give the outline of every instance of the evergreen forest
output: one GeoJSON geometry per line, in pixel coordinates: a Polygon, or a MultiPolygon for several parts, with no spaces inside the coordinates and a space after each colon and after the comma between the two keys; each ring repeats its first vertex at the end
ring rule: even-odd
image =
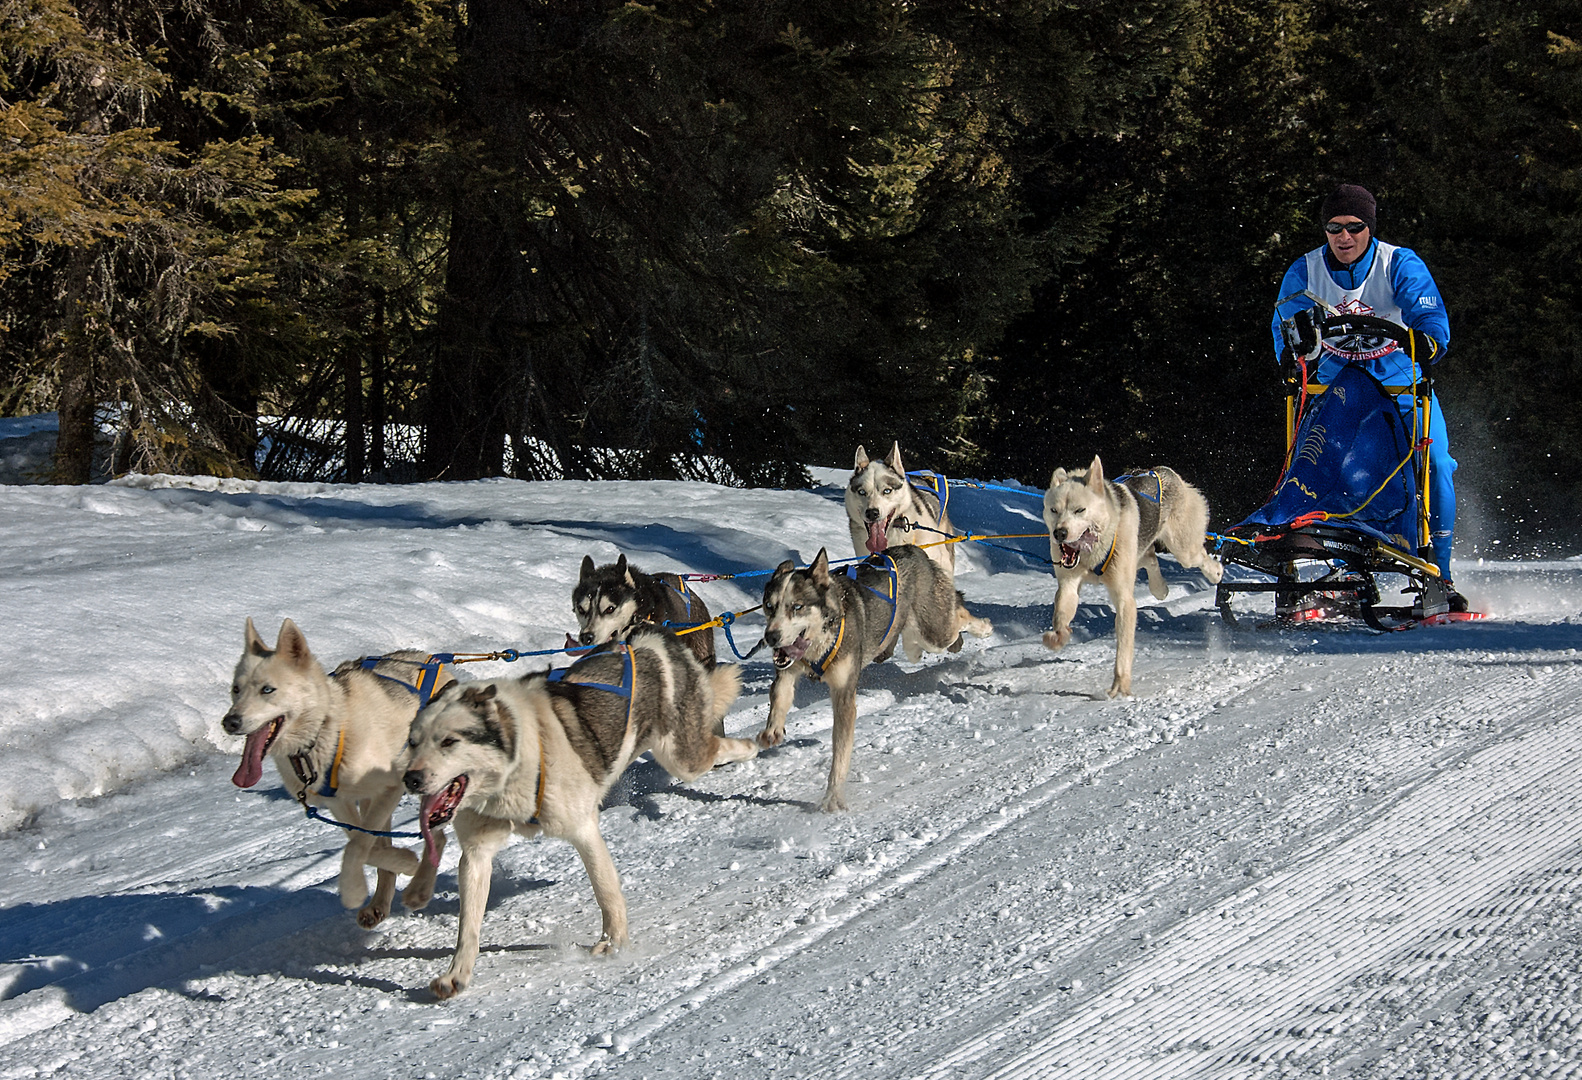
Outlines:
{"type": "Polygon", "coordinates": [[[686,479],[782,487],[808,484],[807,465],[848,466],[859,442],[881,453],[899,439],[910,467],[1042,485],[1055,465],[1172,466],[1208,493],[1218,527],[1261,505],[1281,466],[1285,407],[1269,321],[1284,268],[1323,241],[1318,205],[1339,182],[1362,183],[1379,198],[1378,237],[1420,253],[1446,296],[1453,340],[1438,377],[1478,551],[1536,554],[1582,535],[1582,0],[653,0],[0,0],[0,416],[58,412],[53,483],[138,471],[369,483],[487,478],[686,479]]]}

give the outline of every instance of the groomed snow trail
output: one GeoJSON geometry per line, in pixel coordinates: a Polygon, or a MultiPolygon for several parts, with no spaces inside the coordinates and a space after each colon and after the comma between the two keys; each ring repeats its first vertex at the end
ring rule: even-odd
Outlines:
{"type": "MultiPolygon", "coordinates": [[[[1094,590],[1078,614],[1076,643],[1054,656],[1037,642],[1054,591],[1047,575],[1003,563],[961,577],[971,607],[995,620],[997,636],[954,655],[872,668],[863,676],[848,815],[813,813],[828,767],[830,712],[825,689],[804,683],[782,747],[679,786],[648,761],[630,769],[600,819],[628,899],[634,946],[609,960],[586,955],[599,923],[584,871],[568,844],[523,840],[498,856],[475,984],[440,1004],[426,990],[455,945],[455,847],[446,852],[433,905],[362,932],[332,894],[341,834],[304,819],[273,776],[247,793],[230,786],[236,742],[215,735],[244,614],[295,617],[326,662],[419,640],[457,650],[560,640],[579,559],[634,552],[650,568],[760,567],[841,537],[837,493],[734,492],[697,485],[496,484],[341,491],[98,491],[80,508],[71,493],[29,492],[39,517],[2,517],[18,567],[68,533],[76,554],[49,564],[62,615],[37,606],[0,653],[22,711],[0,714],[23,750],[1,774],[24,825],[0,834],[0,1080],[315,1076],[492,1080],[1033,1077],[1570,1076],[1582,1053],[1582,563],[1464,569],[1457,584],[1502,605],[1489,623],[1397,633],[1224,629],[1202,579],[1168,564],[1169,601],[1142,600],[1134,699],[1109,702],[1112,615],[1094,590]],[[116,646],[54,635],[95,609],[100,593],[115,597],[116,646]],[[157,639],[129,633],[144,611],[164,612],[157,639]],[[149,751],[114,753],[152,730],[149,751]]],[[[751,735],[765,722],[770,667],[752,662],[727,728],[751,735]]],[[[751,606],[749,587],[709,583],[714,610],[751,606]]]]}

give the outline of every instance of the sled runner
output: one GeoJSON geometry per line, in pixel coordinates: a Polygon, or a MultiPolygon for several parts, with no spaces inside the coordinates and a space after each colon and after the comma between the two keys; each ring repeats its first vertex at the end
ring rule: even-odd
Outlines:
{"type": "Polygon", "coordinates": [[[1432,382],[1425,358],[1417,354],[1422,338],[1386,319],[1308,309],[1281,323],[1286,342],[1287,450],[1281,476],[1267,504],[1225,533],[1211,537],[1210,548],[1223,562],[1249,568],[1268,580],[1223,580],[1217,587],[1216,602],[1226,623],[1237,624],[1232,602],[1237,593],[1273,593],[1276,618],[1287,623],[1358,617],[1377,630],[1397,630],[1426,623],[1479,618],[1477,613],[1453,612],[1430,545],[1428,425],[1432,382]],[[1411,356],[1414,381],[1408,386],[1385,386],[1362,366],[1347,363],[1327,384],[1312,381],[1321,342],[1360,338],[1395,342],[1411,356]],[[1384,576],[1410,603],[1385,604],[1379,579],[1384,576]],[[1411,410],[1404,418],[1397,397],[1411,397],[1411,410]]]}

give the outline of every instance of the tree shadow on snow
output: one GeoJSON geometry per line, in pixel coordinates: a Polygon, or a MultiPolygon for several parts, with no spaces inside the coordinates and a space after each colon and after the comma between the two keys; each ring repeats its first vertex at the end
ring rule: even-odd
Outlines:
{"type": "Polygon", "coordinates": [[[323,889],[285,890],[280,888],[227,886],[193,893],[148,893],[81,897],[41,904],[25,904],[7,909],[0,925],[0,964],[13,966],[9,983],[0,988],[1,1001],[47,986],[61,988],[70,1007],[84,1013],[144,989],[191,977],[207,968],[232,964],[239,954],[330,920],[353,919],[331,892],[323,889]]]}

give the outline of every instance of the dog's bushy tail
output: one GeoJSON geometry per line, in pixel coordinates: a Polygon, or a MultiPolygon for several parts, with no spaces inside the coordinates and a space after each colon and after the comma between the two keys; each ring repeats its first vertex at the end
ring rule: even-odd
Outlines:
{"type": "Polygon", "coordinates": [[[712,711],[711,720],[721,721],[740,694],[741,686],[741,678],[739,666],[734,664],[717,665],[708,675],[712,698],[712,711]]]}

